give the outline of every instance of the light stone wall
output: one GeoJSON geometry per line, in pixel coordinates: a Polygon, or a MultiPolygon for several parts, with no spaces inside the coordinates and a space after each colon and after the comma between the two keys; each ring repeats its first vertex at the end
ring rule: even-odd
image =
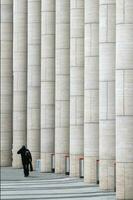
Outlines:
{"type": "Polygon", "coordinates": [[[83,128],[84,120],[84,0],[71,0],[70,3],[70,23],[71,21],[70,28],[70,175],[73,176],[79,176],[79,158],[83,156],[84,152],[83,140],[84,136],[84,126],[83,128]]]}
{"type": "Polygon", "coordinates": [[[51,170],[51,154],[54,153],[54,148],[55,120],[55,0],[43,0],[41,3],[41,162],[41,171],[46,172],[52,171],[51,170]]]}
{"type": "Polygon", "coordinates": [[[133,1],[129,0],[121,1],[123,0],[118,0],[116,4],[116,14],[117,12],[116,19],[116,185],[117,199],[125,200],[129,200],[133,199],[133,1]]]}
{"type": "Polygon", "coordinates": [[[99,158],[99,0],[85,0],[85,34],[84,42],[85,50],[85,55],[84,84],[84,178],[85,182],[92,183],[96,183],[97,181],[97,171],[96,167],[97,161],[99,158]]]}
{"type": "Polygon", "coordinates": [[[13,53],[12,55],[13,39],[13,1],[1,0],[0,4],[1,10],[0,8],[1,14],[1,55],[0,53],[1,59],[1,71],[0,69],[1,75],[1,117],[0,121],[1,121],[0,125],[1,129],[1,149],[0,153],[1,157],[0,165],[3,166],[11,166],[12,160],[12,154],[11,156],[12,148],[12,88],[13,90],[12,69],[13,71],[12,63],[13,53]]]}
{"type": "Polygon", "coordinates": [[[41,1],[39,0],[28,0],[28,39],[27,43],[28,47],[27,72],[28,73],[27,80],[28,78],[27,87],[27,146],[30,150],[32,154],[33,167],[35,168],[35,166],[36,160],[40,158],[40,85],[41,77],[40,79],[41,73],[41,45],[41,1]]]}
{"type": "Polygon", "coordinates": [[[70,112],[69,114],[70,106],[70,74],[70,0],[56,0],[56,82],[56,86],[55,93],[56,91],[55,100],[55,172],[58,173],[64,173],[65,171],[65,156],[69,154],[69,124],[70,112]]]}
{"type": "Polygon", "coordinates": [[[116,30],[115,25],[116,9],[115,0],[100,0],[99,23],[100,21],[99,30],[99,136],[100,146],[99,150],[100,160],[100,188],[104,190],[114,190],[114,174],[115,152],[115,35],[116,30]]]}
{"type": "Polygon", "coordinates": [[[26,145],[27,119],[27,0],[14,0],[13,3],[13,164],[12,162],[13,167],[21,167],[21,160],[20,155],[16,155],[18,150],[22,145],[26,145]]]}

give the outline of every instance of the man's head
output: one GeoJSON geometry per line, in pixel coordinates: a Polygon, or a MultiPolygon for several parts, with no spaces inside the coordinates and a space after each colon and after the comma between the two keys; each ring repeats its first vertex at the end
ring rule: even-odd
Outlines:
{"type": "Polygon", "coordinates": [[[23,144],[22,149],[25,150],[26,148],[25,144],[24,146],[23,144]]]}

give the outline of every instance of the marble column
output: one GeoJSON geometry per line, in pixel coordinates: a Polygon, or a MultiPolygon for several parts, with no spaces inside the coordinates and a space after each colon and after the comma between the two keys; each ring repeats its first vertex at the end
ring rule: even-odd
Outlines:
{"type": "Polygon", "coordinates": [[[114,190],[114,174],[115,152],[115,39],[116,33],[115,35],[116,30],[115,23],[116,9],[115,0],[100,0],[100,16],[99,23],[100,21],[99,30],[99,134],[100,148],[99,152],[100,160],[100,188],[104,190],[114,190]]]}
{"type": "Polygon", "coordinates": [[[0,4],[1,10],[1,125],[1,153],[0,151],[1,159],[0,166],[11,166],[12,160],[12,91],[13,87],[12,72],[13,68],[12,66],[12,62],[13,54],[12,56],[13,40],[13,1],[1,0],[0,4]]]}
{"type": "Polygon", "coordinates": [[[116,14],[117,12],[116,19],[116,193],[117,199],[122,200],[133,200],[133,1],[129,0],[121,1],[123,0],[118,0],[116,4],[116,14]]]}
{"type": "Polygon", "coordinates": [[[54,153],[54,148],[55,120],[55,0],[43,0],[41,3],[41,162],[41,171],[47,172],[51,171],[51,154],[54,153]]]}
{"type": "Polygon", "coordinates": [[[17,151],[22,145],[26,145],[26,135],[27,129],[26,131],[27,121],[27,0],[14,0],[13,3],[13,55],[13,167],[21,167],[21,160],[20,155],[17,155],[17,151]]]}
{"type": "Polygon", "coordinates": [[[65,156],[69,154],[69,120],[70,116],[69,112],[70,108],[70,59],[70,1],[68,0],[56,0],[56,87],[55,92],[56,90],[55,101],[55,172],[58,173],[64,173],[65,171],[65,156]]]}
{"type": "Polygon", "coordinates": [[[36,160],[40,158],[40,90],[41,72],[40,74],[41,68],[41,45],[40,47],[41,39],[41,1],[39,0],[28,0],[28,59],[27,63],[28,63],[27,69],[28,73],[27,92],[27,146],[30,150],[32,154],[33,163],[33,167],[35,167],[35,164],[36,160]]]}
{"type": "Polygon", "coordinates": [[[92,183],[96,183],[97,181],[97,168],[96,170],[97,165],[97,161],[99,158],[99,0],[85,0],[85,44],[84,42],[85,48],[85,60],[84,81],[84,135],[84,178],[85,182],[92,183]]]}
{"type": "Polygon", "coordinates": [[[70,29],[70,175],[73,176],[79,176],[79,160],[82,156],[83,158],[84,150],[83,140],[84,136],[84,0],[71,0],[70,3],[70,22],[71,20],[70,29]]]}

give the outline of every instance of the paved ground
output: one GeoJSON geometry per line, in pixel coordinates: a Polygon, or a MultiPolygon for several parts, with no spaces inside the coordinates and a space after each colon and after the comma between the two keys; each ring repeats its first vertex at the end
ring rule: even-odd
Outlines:
{"type": "Polygon", "coordinates": [[[38,199],[47,200],[68,200],[72,199],[77,200],[115,200],[115,193],[109,192],[111,193],[106,193],[99,190],[98,186],[94,185],[88,186],[88,185],[84,183],[82,179],[72,178],[62,175],[41,173],[41,175],[39,175],[34,172],[31,173],[30,177],[26,178],[23,177],[23,171],[20,169],[5,168],[1,168],[1,200],[40,200],[38,199]]]}

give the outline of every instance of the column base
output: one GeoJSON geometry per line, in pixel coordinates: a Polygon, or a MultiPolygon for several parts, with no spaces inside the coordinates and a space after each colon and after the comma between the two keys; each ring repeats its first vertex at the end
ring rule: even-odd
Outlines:
{"type": "Polygon", "coordinates": [[[12,155],[11,151],[7,151],[1,150],[3,151],[0,151],[1,158],[0,159],[0,167],[8,167],[12,166],[12,155]]]}
{"type": "Polygon", "coordinates": [[[117,163],[116,166],[116,196],[117,194],[116,199],[119,200],[133,200],[133,163],[117,163]]]}
{"type": "Polygon", "coordinates": [[[72,155],[71,153],[70,158],[70,176],[73,177],[79,177],[80,176],[80,172],[78,171],[80,171],[79,166],[79,161],[82,156],[83,158],[83,155],[72,155]]]}
{"type": "Polygon", "coordinates": [[[64,154],[56,153],[55,156],[55,173],[61,173],[65,174],[65,156],[68,154],[64,154]]]}
{"type": "Polygon", "coordinates": [[[84,159],[84,180],[86,183],[93,184],[97,184],[99,179],[98,180],[97,173],[97,162],[98,158],[97,157],[93,157],[85,156],[84,159]]]}
{"type": "Polygon", "coordinates": [[[100,188],[101,189],[107,191],[114,191],[115,189],[115,182],[114,178],[115,180],[114,174],[115,170],[114,172],[115,168],[114,169],[115,165],[115,160],[100,160],[99,167],[100,171],[99,169],[99,178],[100,184],[99,182],[100,188]]]}
{"type": "Polygon", "coordinates": [[[51,154],[53,153],[41,153],[41,172],[51,172],[52,168],[51,170],[52,165],[51,160],[51,154]]]}

